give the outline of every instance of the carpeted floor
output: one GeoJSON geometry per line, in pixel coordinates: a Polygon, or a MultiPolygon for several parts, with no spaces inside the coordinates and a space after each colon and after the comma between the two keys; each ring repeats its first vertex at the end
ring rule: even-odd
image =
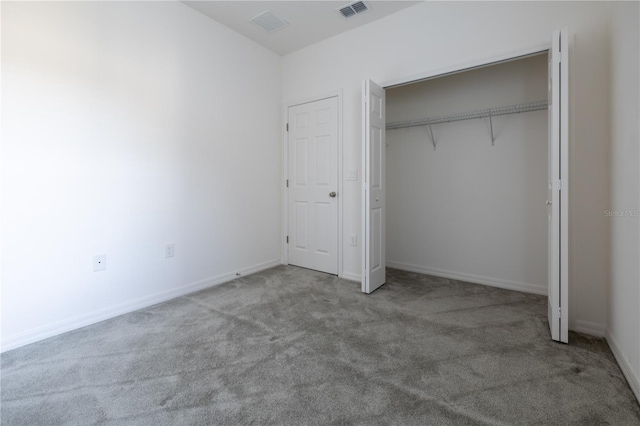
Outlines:
{"type": "Polygon", "coordinates": [[[360,293],[359,284],[305,269],[282,266],[5,353],[1,360],[1,425],[210,425],[256,424],[293,425],[305,424],[486,425],[546,424],[569,425],[640,425],[640,408],[604,340],[572,333],[570,346],[551,342],[546,321],[546,298],[537,296],[389,269],[387,284],[369,296],[360,293]]]}

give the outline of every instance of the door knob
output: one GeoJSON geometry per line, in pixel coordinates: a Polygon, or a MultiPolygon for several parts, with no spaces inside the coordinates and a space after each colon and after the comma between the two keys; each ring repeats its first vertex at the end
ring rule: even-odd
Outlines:
{"type": "Polygon", "coordinates": [[[337,194],[335,193],[337,192],[330,192],[329,195],[331,198],[335,198],[337,194]]]}

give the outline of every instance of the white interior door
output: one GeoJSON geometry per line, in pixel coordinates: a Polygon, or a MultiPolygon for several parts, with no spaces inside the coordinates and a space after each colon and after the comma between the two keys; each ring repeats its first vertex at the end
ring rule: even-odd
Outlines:
{"type": "Polygon", "coordinates": [[[288,111],[288,210],[288,260],[290,264],[333,274],[338,273],[338,117],[338,97],[325,99],[290,107],[288,111]]]}
{"type": "Polygon", "coordinates": [[[366,79],[363,84],[363,178],[363,218],[362,243],[363,250],[362,259],[363,263],[362,292],[370,293],[385,283],[385,216],[386,212],[385,201],[385,136],[386,128],[385,105],[385,90],[375,83],[366,79]]]}
{"type": "Polygon", "coordinates": [[[568,35],[567,30],[553,32],[552,46],[549,57],[549,146],[548,223],[548,239],[549,243],[548,254],[548,318],[552,339],[561,342],[568,343],[568,294],[569,276],[568,261],[569,231],[568,222],[569,192],[568,168],[569,164],[569,106],[568,35]]]}

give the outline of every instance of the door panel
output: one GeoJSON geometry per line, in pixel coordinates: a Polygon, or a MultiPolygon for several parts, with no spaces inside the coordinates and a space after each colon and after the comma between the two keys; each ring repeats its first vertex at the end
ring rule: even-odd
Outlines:
{"type": "Polygon", "coordinates": [[[330,178],[331,164],[330,166],[331,158],[330,159],[331,151],[331,138],[328,136],[324,136],[316,138],[316,146],[317,150],[316,155],[316,186],[324,186],[328,187],[330,184],[330,178]]]}
{"type": "Polygon", "coordinates": [[[564,30],[553,32],[549,61],[549,145],[548,222],[548,318],[552,340],[568,343],[568,321],[569,317],[568,300],[569,273],[568,264],[569,236],[568,216],[569,182],[569,149],[569,93],[568,32],[564,30]]]}
{"type": "Polygon", "coordinates": [[[385,131],[386,126],[385,109],[385,90],[374,82],[366,80],[363,85],[363,173],[364,177],[363,188],[363,249],[362,260],[363,264],[362,291],[366,293],[370,293],[385,283],[385,211],[385,131]]]}
{"type": "Polygon", "coordinates": [[[338,108],[337,97],[335,97],[290,107],[288,112],[289,124],[288,143],[289,179],[288,193],[289,197],[288,254],[289,264],[334,274],[338,274],[338,204],[337,197],[331,197],[330,193],[337,193],[338,183],[338,108]]]}
{"type": "Polygon", "coordinates": [[[382,265],[382,248],[381,244],[382,218],[382,208],[373,208],[371,211],[371,225],[372,231],[371,235],[372,239],[371,264],[371,271],[374,272],[378,271],[382,265]]]}
{"type": "Polygon", "coordinates": [[[309,139],[303,138],[295,141],[295,181],[298,186],[303,186],[307,184],[308,168],[307,143],[309,139]]]}
{"type": "Polygon", "coordinates": [[[317,214],[316,221],[316,242],[317,240],[316,249],[317,253],[328,254],[330,251],[330,241],[329,237],[331,217],[331,207],[329,202],[317,202],[315,206],[315,210],[317,214]]]}
{"type": "Polygon", "coordinates": [[[295,233],[296,237],[293,242],[295,245],[296,249],[306,251],[307,247],[308,221],[308,203],[306,202],[297,201],[295,204],[295,211],[294,220],[296,232],[295,233]]]}

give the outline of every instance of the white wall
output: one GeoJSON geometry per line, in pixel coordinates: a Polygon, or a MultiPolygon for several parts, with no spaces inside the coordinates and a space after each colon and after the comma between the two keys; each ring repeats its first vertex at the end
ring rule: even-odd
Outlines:
{"type": "Polygon", "coordinates": [[[640,230],[638,214],[640,185],[639,160],[640,132],[638,120],[640,113],[639,55],[640,49],[640,8],[638,2],[615,2],[612,7],[610,72],[611,84],[610,98],[611,142],[610,166],[611,176],[610,186],[611,196],[609,207],[610,214],[607,218],[611,229],[611,275],[609,293],[609,309],[607,338],[636,395],[640,401],[640,275],[639,269],[640,249],[639,244],[640,230]]]}
{"type": "Polygon", "coordinates": [[[280,57],[182,4],[171,2],[2,2],[2,334],[3,350],[229,279],[237,272],[263,268],[280,262],[280,57]],[[92,255],[107,254],[107,270],[92,273],[92,255]],[[175,242],[175,258],[164,259],[164,243],[175,242]]]}
{"type": "MultiPolygon", "coordinates": [[[[388,266],[542,294],[547,294],[547,109],[492,118],[496,145],[492,147],[489,119],[463,121],[432,125],[437,147],[434,151],[428,127],[414,127],[387,131],[387,223],[386,257],[388,266]]],[[[546,54],[386,90],[387,121],[392,122],[418,119],[546,100],[548,59],[546,54]]]]}
{"type": "MultiPolygon", "coordinates": [[[[607,317],[606,286],[609,275],[609,244],[607,220],[602,213],[608,204],[608,64],[608,4],[596,2],[425,2],[370,24],[335,37],[286,56],[283,61],[283,101],[289,101],[306,98],[342,88],[344,92],[344,169],[360,168],[361,124],[361,80],[368,78],[383,83],[421,74],[432,73],[550,43],[552,30],[567,26],[575,36],[572,57],[572,183],[571,218],[572,328],[596,334],[603,334],[607,317]]],[[[344,181],[343,201],[344,205],[344,270],[347,277],[359,277],[361,270],[360,248],[348,245],[349,234],[360,234],[360,199],[361,181],[344,181]]]]}

